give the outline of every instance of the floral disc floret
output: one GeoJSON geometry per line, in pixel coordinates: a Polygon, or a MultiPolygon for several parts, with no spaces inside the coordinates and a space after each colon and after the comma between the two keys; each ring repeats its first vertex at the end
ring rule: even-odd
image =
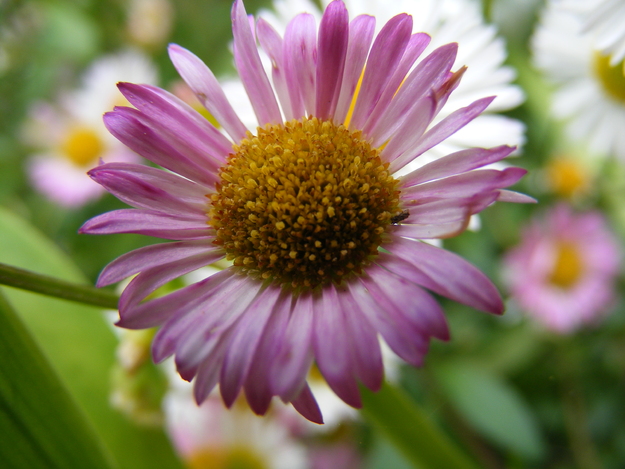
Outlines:
{"type": "Polygon", "coordinates": [[[364,140],[360,131],[352,132],[343,126],[314,118],[305,118],[258,129],[256,137],[248,132],[247,138],[234,147],[234,152],[220,173],[221,182],[212,198],[209,222],[217,231],[215,243],[223,246],[229,259],[250,274],[296,287],[311,288],[331,282],[340,283],[344,278],[359,272],[377,252],[393,215],[399,211],[398,181],[389,174],[388,163],[383,163],[377,150],[364,140]]]}

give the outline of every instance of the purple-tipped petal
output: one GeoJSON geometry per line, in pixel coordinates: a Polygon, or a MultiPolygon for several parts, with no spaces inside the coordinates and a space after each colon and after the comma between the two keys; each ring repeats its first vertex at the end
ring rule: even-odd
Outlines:
{"type": "Polygon", "coordinates": [[[271,376],[271,369],[283,341],[289,319],[293,312],[291,295],[283,290],[269,319],[251,364],[244,387],[246,399],[252,410],[258,415],[263,415],[267,412],[274,394],[271,376]]]}
{"type": "Polygon", "coordinates": [[[227,269],[206,279],[176,291],[168,295],[147,301],[124,311],[120,311],[120,319],[117,324],[121,327],[132,329],[148,328],[158,326],[173,318],[178,321],[180,313],[201,306],[208,296],[213,295],[213,289],[220,285],[220,283],[235,274],[232,269],[227,269]]]}
{"type": "Polygon", "coordinates": [[[219,249],[198,254],[182,259],[177,259],[167,263],[162,263],[154,267],[144,270],[135,277],[125,289],[120,297],[119,306],[120,313],[137,304],[158,288],[170,281],[183,275],[209,265],[223,258],[225,253],[219,249]]]}
{"type": "Polygon", "coordinates": [[[159,122],[173,133],[186,135],[200,141],[207,150],[208,154],[220,163],[225,162],[227,156],[231,151],[232,143],[206,119],[187,104],[172,94],[159,88],[148,85],[140,85],[128,83],[119,83],[118,87],[122,93],[132,105],[152,119],[159,122]]]}
{"type": "Polygon", "coordinates": [[[333,284],[328,284],[313,303],[314,323],[313,344],[316,362],[322,374],[333,391],[344,401],[353,407],[360,408],[362,404],[356,380],[354,376],[354,368],[349,347],[345,341],[344,332],[346,328],[345,313],[339,300],[336,288],[333,284]]]}
{"type": "Polygon", "coordinates": [[[403,223],[399,226],[391,227],[389,231],[398,236],[419,240],[420,239],[443,239],[457,236],[467,229],[469,221],[468,215],[465,219],[447,223],[415,224],[405,224],[403,223]]]}
{"type": "Polygon", "coordinates": [[[129,233],[140,234],[174,240],[197,239],[212,237],[212,230],[204,223],[194,218],[175,217],[171,215],[148,210],[134,209],[121,209],[102,214],[89,220],[80,228],[79,232],[85,234],[110,234],[129,233]]]}
{"type": "Polygon", "coordinates": [[[269,370],[273,393],[280,396],[284,400],[288,402],[292,400],[300,393],[305,382],[306,376],[313,361],[312,339],[313,323],[313,296],[310,292],[301,294],[297,297],[278,353],[269,370]]]}
{"type": "Polygon", "coordinates": [[[97,283],[98,287],[106,286],[120,281],[143,270],[146,270],[154,267],[212,251],[216,251],[221,249],[204,240],[198,240],[196,241],[186,241],[156,244],[137,249],[121,256],[110,263],[104,268],[99,277],[97,283]]]}
{"type": "Polygon", "coordinates": [[[380,304],[385,305],[386,310],[391,312],[393,318],[404,318],[424,334],[435,337],[441,340],[449,340],[449,329],[442,309],[436,300],[419,286],[401,277],[395,275],[385,270],[380,265],[376,265],[367,270],[367,276],[362,277],[361,281],[367,288],[375,300],[380,304]]]}
{"type": "Polygon", "coordinates": [[[399,63],[409,42],[412,30],[412,17],[405,14],[400,14],[388,21],[376,37],[368,57],[362,84],[349,126],[352,129],[362,129],[383,93],[385,88],[399,63]]]}
{"type": "Polygon", "coordinates": [[[364,69],[365,63],[373,37],[375,28],[375,18],[367,15],[360,15],[353,19],[349,26],[349,38],[342,83],[334,117],[335,124],[339,124],[344,123],[352,102],[358,82],[364,69]]]}
{"type": "Polygon", "coordinates": [[[268,123],[277,124],[282,122],[280,110],[273,90],[263,67],[258,51],[255,38],[242,0],[234,0],[231,16],[232,22],[234,59],[239,75],[249,97],[260,126],[263,126],[268,123]]]}
{"type": "Polygon", "coordinates": [[[111,163],[100,165],[88,172],[89,176],[120,200],[135,207],[159,211],[173,215],[184,213],[188,217],[206,220],[207,194],[206,188],[173,174],[143,165],[123,163],[111,163]]]}
{"type": "Polygon", "coordinates": [[[329,4],[324,13],[319,28],[316,75],[316,101],[315,116],[320,119],[327,120],[333,117],[341,88],[347,51],[349,34],[349,21],[347,9],[342,1],[335,0],[329,4]]]}
{"type": "Polygon", "coordinates": [[[284,58],[286,78],[294,114],[296,118],[304,117],[307,113],[313,113],[315,109],[315,89],[316,71],[315,73],[317,51],[316,46],[316,27],[313,15],[303,13],[295,17],[286,27],[284,42],[284,58]]]}
{"type": "Polygon", "coordinates": [[[287,121],[294,119],[301,114],[296,114],[293,110],[287,82],[284,62],[283,57],[283,41],[279,34],[265,21],[259,17],[257,24],[257,33],[260,45],[270,58],[272,67],[272,81],[282,108],[284,114],[287,121]]]}
{"type": "Polygon", "coordinates": [[[536,199],[527,195],[513,191],[505,190],[501,190],[498,195],[497,200],[501,202],[522,203],[537,203],[536,199]]]}
{"type": "Polygon", "coordinates": [[[478,194],[488,192],[507,187],[516,183],[528,172],[522,168],[510,167],[503,170],[476,170],[410,187],[403,190],[401,196],[407,206],[418,204],[419,200],[437,199],[444,198],[466,198],[473,197],[478,194]]]}
{"type": "Polygon", "coordinates": [[[225,404],[229,407],[233,404],[240,390],[244,383],[255,352],[261,339],[267,323],[279,298],[281,292],[280,288],[269,286],[258,296],[238,322],[228,344],[226,354],[220,376],[220,391],[225,404]]]}
{"type": "Polygon", "coordinates": [[[371,325],[366,316],[358,309],[354,307],[355,303],[348,289],[339,290],[339,300],[345,317],[343,334],[344,340],[352,353],[353,367],[355,375],[365,386],[376,393],[381,387],[384,375],[382,357],[376,330],[371,325]]]}
{"type": "Polygon", "coordinates": [[[488,97],[479,100],[466,107],[456,110],[430,129],[423,137],[420,143],[413,149],[391,163],[390,171],[394,172],[397,171],[423,153],[444,140],[474,119],[484,111],[495,97],[488,97]]]}
{"type": "Polygon", "coordinates": [[[291,403],[296,410],[304,417],[313,423],[322,424],[324,423],[322,414],[316,401],[307,383],[297,398],[291,401],[291,403]]]}
{"type": "Polygon", "coordinates": [[[352,297],[362,312],[381,335],[390,348],[400,357],[408,363],[414,366],[422,366],[424,357],[427,352],[429,343],[428,337],[418,329],[403,315],[396,314],[394,309],[388,309],[388,303],[378,303],[364,286],[363,278],[359,277],[360,282],[349,282],[347,285],[350,290],[352,297]]]}
{"type": "Polygon", "coordinates": [[[147,117],[135,109],[119,107],[115,111],[106,113],[104,117],[104,122],[108,130],[119,140],[134,151],[149,160],[186,178],[212,188],[218,180],[216,172],[195,162],[177,149],[165,138],[154,129],[142,121],[147,117]]]}
{"type": "Polygon", "coordinates": [[[477,309],[495,314],[502,314],[504,309],[503,303],[498,291],[491,281],[478,269],[460,257],[450,252],[423,242],[400,238],[396,238],[393,242],[384,246],[391,254],[381,253],[376,261],[377,265],[383,265],[385,269],[395,273],[436,293],[477,309]]]}
{"type": "MultiPolygon", "coordinates": [[[[386,112],[391,101],[402,85],[415,62],[428,45],[431,39],[429,35],[425,33],[416,33],[411,36],[405,51],[397,68],[388,83],[383,93],[363,128],[363,132],[375,141],[385,141],[392,132],[390,129],[383,133],[389,133],[385,139],[377,129],[389,129],[388,117],[385,119],[380,119],[386,112]]],[[[378,146],[375,142],[373,146],[378,146]]],[[[406,117],[406,120],[410,118],[406,117]]]]}
{"type": "Polygon", "coordinates": [[[474,148],[459,151],[446,156],[423,166],[400,178],[401,183],[403,187],[408,187],[438,179],[459,174],[497,162],[504,158],[513,152],[515,148],[503,145],[492,149],[474,148]]]}
{"type": "MultiPolygon", "coordinates": [[[[367,130],[372,131],[376,128],[376,135],[386,135],[390,134],[389,125],[391,128],[400,126],[407,117],[411,108],[434,89],[443,82],[455,60],[458,45],[452,43],[438,48],[419,63],[392,96],[392,100],[386,108],[382,109],[378,117],[370,122],[367,130]]],[[[378,140],[383,138],[378,136],[378,140]]]]}

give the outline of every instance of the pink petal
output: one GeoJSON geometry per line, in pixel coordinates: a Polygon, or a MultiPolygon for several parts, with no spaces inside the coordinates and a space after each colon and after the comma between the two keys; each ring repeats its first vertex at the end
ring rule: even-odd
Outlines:
{"type": "Polygon", "coordinates": [[[307,383],[297,398],[290,402],[293,406],[300,414],[313,423],[322,424],[324,423],[322,415],[318,405],[307,383]]]}
{"type": "Polygon", "coordinates": [[[400,238],[395,238],[393,242],[384,246],[391,254],[381,253],[376,261],[377,264],[392,272],[439,294],[477,309],[495,314],[503,314],[504,307],[500,296],[496,288],[488,278],[478,269],[460,257],[448,251],[422,242],[400,238]]]}
{"type": "MultiPolygon", "coordinates": [[[[121,327],[132,329],[138,329],[154,327],[162,324],[172,319],[176,321],[183,315],[197,307],[202,307],[207,298],[214,294],[213,290],[218,287],[226,280],[234,275],[234,269],[227,269],[208,278],[167,295],[144,302],[120,313],[120,319],[117,324],[121,327]]],[[[153,341],[153,348],[157,342],[153,341]]]]}
{"type": "Polygon", "coordinates": [[[170,143],[151,127],[142,122],[142,115],[139,111],[129,108],[116,108],[114,112],[109,112],[104,115],[104,122],[108,130],[119,140],[134,151],[149,160],[186,178],[212,188],[219,179],[214,171],[210,171],[196,163],[173,147],[170,143]]]}
{"type": "Polygon", "coordinates": [[[150,209],[170,214],[175,216],[179,213],[184,213],[189,217],[195,217],[206,221],[207,198],[207,189],[188,180],[168,172],[143,165],[139,165],[123,163],[111,163],[101,165],[89,171],[88,175],[120,200],[128,204],[138,208],[150,209]]]}
{"type": "Polygon", "coordinates": [[[344,69],[343,78],[334,117],[334,123],[339,124],[344,122],[351,104],[357,85],[363,70],[375,30],[375,18],[367,15],[360,15],[353,19],[349,26],[349,37],[344,69]]]}
{"type": "Polygon", "coordinates": [[[485,110],[495,97],[489,97],[478,100],[466,107],[458,109],[446,117],[440,122],[430,129],[423,137],[420,143],[413,149],[409,152],[407,152],[400,158],[392,162],[390,169],[392,173],[397,171],[423,153],[444,140],[474,119],[485,110]]]}
{"type": "Polygon", "coordinates": [[[349,290],[344,288],[338,291],[338,296],[344,315],[344,322],[345,328],[342,332],[344,340],[352,355],[353,367],[355,375],[365,386],[373,391],[379,391],[384,375],[383,362],[376,330],[371,325],[366,316],[358,308],[354,308],[355,303],[349,290]]]}
{"type": "Polygon", "coordinates": [[[433,336],[441,340],[449,340],[449,329],[442,309],[436,300],[419,286],[387,271],[377,264],[367,269],[368,276],[362,277],[362,282],[367,288],[377,302],[384,305],[387,311],[392,311],[393,318],[404,317],[416,328],[429,336],[433,336]]]}
{"type": "MultiPolygon", "coordinates": [[[[232,143],[207,120],[187,104],[172,94],[157,87],[146,85],[140,85],[128,83],[119,83],[118,88],[133,106],[152,119],[159,122],[173,133],[188,135],[202,143],[207,149],[209,155],[220,163],[225,162],[227,155],[231,152],[232,143]]],[[[177,46],[170,47],[181,49],[177,46]]]]}
{"type": "Polygon", "coordinates": [[[296,118],[296,115],[292,109],[288,86],[287,84],[283,56],[283,41],[279,34],[265,21],[261,18],[259,18],[256,26],[258,39],[261,46],[268,55],[271,61],[272,67],[272,80],[286,120],[288,121],[296,118]]]}
{"type": "Polygon", "coordinates": [[[314,319],[313,345],[316,362],[327,383],[336,394],[349,405],[360,408],[362,404],[357,384],[353,372],[353,365],[350,350],[345,340],[344,332],[346,328],[345,319],[345,313],[342,309],[337,290],[333,284],[328,284],[321,292],[313,303],[314,319]]]}
{"type": "Polygon", "coordinates": [[[412,30],[412,16],[401,14],[390,19],[377,35],[369,54],[361,87],[350,124],[351,129],[362,129],[385,89],[400,61],[409,41],[412,30]]]}
{"type": "Polygon", "coordinates": [[[354,300],[362,312],[381,335],[392,350],[400,357],[408,363],[414,366],[421,366],[423,362],[423,357],[427,353],[429,342],[428,337],[418,329],[403,315],[395,314],[395,310],[387,311],[387,303],[378,303],[364,287],[363,278],[359,277],[360,282],[351,282],[347,284],[354,300]]]}
{"type": "Polygon", "coordinates": [[[537,200],[527,195],[513,191],[505,190],[501,190],[496,200],[501,202],[522,203],[537,203],[537,200]]]}
{"type": "Polygon", "coordinates": [[[239,75],[249,97],[260,126],[263,126],[268,123],[277,124],[282,122],[280,111],[273,91],[260,59],[253,32],[242,1],[235,0],[231,14],[233,37],[234,59],[239,75]]]}
{"type": "Polygon", "coordinates": [[[198,240],[196,241],[186,241],[156,244],[137,249],[121,256],[110,263],[104,268],[99,277],[96,286],[101,287],[118,282],[141,271],[189,257],[221,249],[213,245],[206,240],[198,240]]]}
{"type": "Polygon", "coordinates": [[[461,174],[403,189],[401,195],[408,205],[411,205],[411,200],[417,200],[445,198],[462,198],[471,197],[480,193],[492,191],[513,185],[525,175],[527,171],[521,168],[511,167],[501,171],[497,170],[475,170],[461,174]]]}
{"type": "Polygon", "coordinates": [[[284,39],[284,58],[286,78],[294,114],[296,118],[304,117],[307,113],[313,113],[315,109],[315,95],[316,57],[317,53],[316,46],[316,27],[314,17],[309,14],[299,14],[287,26],[284,39]]]}
{"type": "Polygon", "coordinates": [[[316,99],[315,116],[324,120],[331,119],[335,111],[341,87],[348,44],[349,30],[349,21],[347,9],[341,1],[333,1],[327,7],[323,15],[319,28],[318,46],[316,74],[316,99]]]}
{"type": "Polygon", "coordinates": [[[466,230],[469,222],[469,216],[464,219],[455,222],[443,223],[421,224],[404,224],[394,227],[390,227],[390,232],[398,236],[414,239],[443,239],[456,236],[466,230]]]}
{"type": "Polygon", "coordinates": [[[390,104],[381,110],[378,118],[372,120],[368,125],[372,132],[375,128],[376,141],[383,141],[391,135],[394,129],[398,128],[407,118],[412,107],[439,85],[443,82],[455,60],[458,45],[453,43],[441,47],[435,50],[418,64],[393,95],[390,104]]]}
{"type": "MultiPolygon", "coordinates": [[[[389,137],[392,132],[387,118],[383,119],[381,117],[385,115],[390,103],[395,95],[402,86],[412,66],[430,42],[430,36],[425,33],[416,33],[411,36],[405,51],[398,66],[386,87],[375,108],[369,117],[363,129],[364,133],[372,138],[374,142],[384,142],[389,137]],[[387,129],[385,133],[386,137],[378,132],[378,129],[387,129]]],[[[379,146],[377,143],[373,146],[379,146]]]]}
{"type": "Polygon", "coordinates": [[[269,371],[273,393],[282,397],[282,399],[288,402],[294,399],[301,391],[313,360],[312,342],[313,320],[313,298],[311,293],[303,293],[296,298],[288,324],[280,345],[280,349],[269,371]]]}
{"type": "MultiPolygon", "coordinates": [[[[258,415],[263,415],[267,412],[274,394],[271,376],[272,367],[283,341],[289,318],[294,313],[292,308],[293,298],[290,293],[283,290],[269,319],[249,369],[244,387],[247,401],[253,411],[258,415]]],[[[306,379],[302,378],[302,386],[306,379]]]]}
{"type": "Polygon", "coordinates": [[[121,209],[102,214],[89,220],[80,228],[79,233],[88,234],[105,234],[132,233],[177,240],[210,238],[214,236],[212,230],[205,224],[193,217],[189,218],[178,217],[149,210],[135,209],[121,209]]]}
{"type": "Polygon", "coordinates": [[[181,259],[176,259],[168,263],[163,263],[148,269],[144,270],[136,276],[124,290],[120,297],[119,306],[120,314],[126,310],[136,305],[159,287],[176,278],[188,273],[209,265],[223,258],[226,252],[220,250],[215,250],[198,254],[181,259]]]}
{"type": "Polygon", "coordinates": [[[476,148],[472,148],[456,152],[434,161],[423,166],[400,178],[403,187],[408,187],[434,180],[466,172],[499,161],[509,155],[516,148],[503,145],[492,149],[476,148]]]}
{"type": "Polygon", "coordinates": [[[245,313],[241,317],[237,323],[227,346],[227,350],[220,376],[220,391],[225,404],[228,408],[233,404],[245,380],[254,355],[266,326],[280,295],[281,288],[269,286],[261,292],[245,313]]]}

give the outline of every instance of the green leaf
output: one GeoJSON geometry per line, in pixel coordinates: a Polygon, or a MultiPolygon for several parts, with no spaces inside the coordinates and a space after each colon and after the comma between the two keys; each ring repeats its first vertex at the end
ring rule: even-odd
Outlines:
{"type": "MultiPolygon", "coordinates": [[[[111,326],[105,320],[100,309],[11,288],[3,288],[6,294],[61,379],[82,408],[121,467],[130,469],[177,468],[182,467],[162,430],[140,428],[110,406],[109,397],[111,373],[115,360],[116,339],[111,326]]],[[[0,208],[0,261],[12,265],[72,282],[86,283],[82,275],[69,259],[51,242],[25,222],[9,212],[0,208]]]]}
{"type": "Polygon", "coordinates": [[[57,376],[0,290],[0,387],[0,459],[5,467],[20,469],[42,468],[71,469],[83,467],[108,469],[114,467],[113,461],[87,420],[57,376]]]}
{"type": "Polygon", "coordinates": [[[361,392],[363,404],[362,415],[388,438],[416,468],[429,469],[476,469],[474,463],[455,446],[451,441],[406,393],[386,382],[380,391],[375,393],[361,386],[361,392]]]}
{"type": "Polygon", "coordinates": [[[448,398],[462,416],[480,433],[494,444],[533,460],[541,458],[545,451],[545,446],[532,411],[516,390],[499,376],[488,371],[477,363],[467,362],[454,362],[436,367],[436,374],[448,398]]]}

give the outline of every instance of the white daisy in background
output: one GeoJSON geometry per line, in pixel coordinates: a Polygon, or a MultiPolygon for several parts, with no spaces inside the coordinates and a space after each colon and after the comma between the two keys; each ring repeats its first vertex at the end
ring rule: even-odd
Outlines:
{"type": "Polygon", "coordinates": [[[29,119],[24,126],[23,141],[35,150],[27,162],[27,171],[32,184],[37,190],[59,205],[70,208],[76,208],[100,197],[105,191],[85,174],[100,162],[135,162],[139,160],[138,156],[109,134],[103,123],[101,116],[113,106],[128,103],[114,85],[120,81],[130,80],[145,83],[157,84],[157,70],[145,55],[135,51],[126,51],[121,53],[103,57],[95,61],[84,73],[81,87],[61,95],[55,103],[40,102],[31,107],[29,119]]]}
{"type": "Polygon", "coordinates": [[[290,432],[289,425],[274,413],[287,409],[285,405],[266,417],[259,417],[252,414],[243,401],[238,402],[230,409],[224,408],[218,392],[214,392],[199,406],[195,403],[191,384],[180,379],[171,369],[172,388],[165,398],[163,406],[167,431],[178,454],[189,469],[222,469],[241,468],[274,469],[301,469],[308,468],[308,459],[306,449],[290,432]]]}
{"type": "MultiPolygon", "coordinates": [[[[556,85],[553,97],[552,109],[556,117],[567,121],[567,133],[573,141],[586,142],[590,151],[602,155],[614,155],[625,160],[625,79],[621,63],[614,64],[611,56],[606,54],[598,47],[595,36],[589,32],[584,33],[584,28],[597,12],[592,8],[598,2],[584,2],[585,8],[579,8],[582,4],[576,0],[552,1],[547,4],[532,40],[535,65],[556,85]]],[[[625,19],[620,21],[621,31],[625,35],[625,19]]]]}
{"type": "Polygon", "coordinates": [[[625,64],[623,60],[625,56],[625,2],[621,0],[567,0],[565,3],[568,10],[573,12],[583,19],[583,26],[582,31],[592,37],[594,47],[605,55],[610,56],[610,67],[621,63],[625,73],[625,64]]]}
{"type": "MultiPolygon", "coordinates": [[[[479,3],[468,0],[402,0],[394,2],[387,2],[380,0],[344,0],[352,18],[360,14],[375,15],[377,31],[395,14],[406,12],[413,17],[413,32],[426,32],[432,37],[431,41],[423,53],[424,56],[444,44],[458,41],[459,47],[453,71],[466,64],[467,68],[460,83],[431,125],[438,123],[454,110],[468,105],[480,96],[497,96],[484,113],[440,144],[419,157],[406,171],[432,160],[458,150],[473,147],[491,147],[506,143],[520,147],[524,142],[524,126],[521,122],[496,113],[516,108],[524,99],[523,91],[511,83],[516,77],[514,69],[503,65],[506,55],[504,39],[497,36],[496,26],[485,24],[479,10],[479,3]]],[[[314,14],[318,23],[322,12],[309,0],[276,0],[274,4],[274,11],[261,13],[279,33],[284,33],[288,20],[296,13],[304,11],[314,14]]],[[[321,0],[324,7],[330,0],[321,0]]]]}

